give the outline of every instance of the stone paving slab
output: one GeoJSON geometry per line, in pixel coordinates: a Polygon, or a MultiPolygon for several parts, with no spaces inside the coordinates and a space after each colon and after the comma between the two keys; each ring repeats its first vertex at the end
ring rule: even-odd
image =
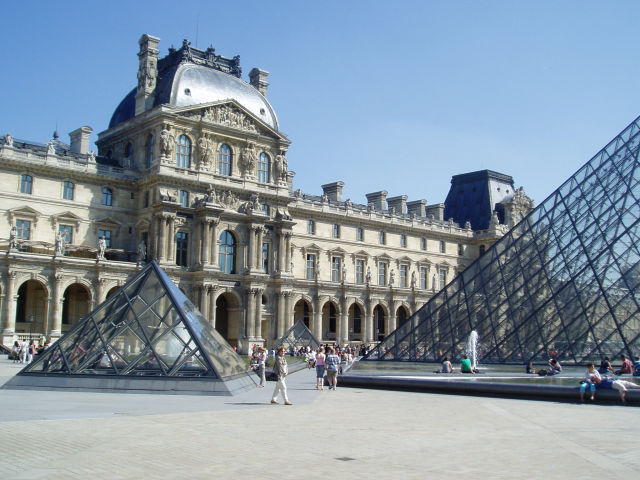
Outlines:
{"type": "MultiPolygon", "coordinates": [[[[640,420],[637,409],[616,405],[589,405],[350,388],[315,391],[314,371],[302,371],[288,377],[292,407],[268,404],[273,385],[231,397],[11,391],[0,390],[0,469],[8,479],[101,478],[236,478],[257,476],[268,479],[310,479],[340,476],[394,479],[454,478],[460,474],[468,478],[570,478],[593,479],[633,478],[640,473],[640,457],[637,453],[640,420]]],[[[1,360],[0,381],[14,374],[17,369],[1,360]]]]}

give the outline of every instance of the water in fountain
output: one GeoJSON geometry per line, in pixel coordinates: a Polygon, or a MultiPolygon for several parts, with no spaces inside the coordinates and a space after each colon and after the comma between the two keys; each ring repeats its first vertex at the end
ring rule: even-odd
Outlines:
{"type": "Polygon", "coordinates": [[[466,352],[469,357],[471,361],[471,366],[474,371],[477,367],[477,356],[478,334],[474,329],[470,334],[468,340],[466,348],[466,352]]]}

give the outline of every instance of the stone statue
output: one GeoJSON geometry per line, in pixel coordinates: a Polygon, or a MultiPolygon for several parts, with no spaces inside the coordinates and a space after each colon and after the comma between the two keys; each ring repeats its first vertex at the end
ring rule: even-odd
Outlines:
{"type": "Polygon", "coordinates": [[[47,155],[51,155],[55,154],[55,147],[53,142],[51,142],[47,144],[47,155]]]}
{"type": "Polygon", "coordinates": [[[95,163],[96,157],[96,152],[92,150],[88,152],[88,157],[87,157],[89,162],[91,163],[95,163]]]}
{"type": "Polygon", "coordinates": [[[395,284],[395,270],[392,269],[390,273],[389,285],[392,286],[395,284]]]}
{"type": "Polygon", "coordinates": [[[4,136],[5,145],[12,147],[13,145],[13,138],[11,134],[10,133],[6,133],[4,136]]]}
{"type": "Polygon", "coordinates": [[[199,168],[202,170],[209,170],[213,156],[213,151],[212,144],[211,140],[204,135],[201,135],[198,141],[199,163],[199,168]]]}
{"type": "Polygon", "coordinates": [[[287,171],[288,169],[287,160],[284,154],[284,152],[280,152],[275,159],[274,165],[275,175],[276,179],[284,181],[288,180],[287,179],[287,171]]]}
{"type": "Polygon", "coordinates": [[[13,250],[17,248],[17,228],[14,224],[10,229],[9,244],[9,250],[13,250]]]}
{"type": "Polygon", "coordinates": [[[351,208],[353,204],[352,203],[352,202],[349,197],[348,199],[346,199],[345,203],[345,207],[350,208],[351,208]]]}
{"type": "Polygon", "coordinates": [[[468,221],[466,221],[465,224],[465,229],[467,230],[471,230],[471,223],[468,221]]]}
{"type": "Polygon", "coordinates": [[[436,275],[433,275],[432,280],[432,291],[435,292],[436,290],[436,275]]]}
{"type": "Polygon", "coordinates": [[[329,199],[328,200],[328,196],[327,194],[323,194],[321,197],[322,204],[323,203],[327,203],[329,199]]]}
{"type": "Polygon", "coordinates": [[[346,280],[347,274],[347,270],[346,265],[344,262],[342,265],[342,282],[344,283],[346,280]]]}
{"type": "Polygon", "coordinates": [[[55,241],[54,256],[62,255],[64,254],[65,242],[65,237],[64,235],[60,230],[56,235],[55,241]]]}
{"type": "Polygon", "coordinates": [[[366,277],[366,283],[369,284],[371,283],[372,276],[370,266],[367,266],[366,277]]]}
{"type": "Polygon", "coordinates": [[[106,241],[103,235],[98,239],[97,250],[97,260],[104,260],[105,258],[106,246],[106,241]]]}
{"type": "Polygon", "coordinates": [[[166,157],[170,157],[172,153],[175,142],[175,135],[170,131],[172,126],[168,125],[164,125],[160,135],[160,141],[161,155],[166,157]]]}
{"type": "Polygon", "coordinates": [[[254,171],[257,163],[257,155],[253,143],[249,143],[245,148],[241,154],[239,165],[243,176],[247,175],[247,174],[251,175],[254,171]]]}
{"type": "Polygon", "coordinates": [[[412,272],[411,281],[411,288],[415,288],[416,286],[416,275],[415,271],[412,272]]]}
{"type": "Polygon", "coordinates": [[[137,257],[136,262],[137,260],[137,264],[139,264],[143,263],[146,257],[146,245],[144,241],[145,240],[141,240],[137,247],[137,257]]]}

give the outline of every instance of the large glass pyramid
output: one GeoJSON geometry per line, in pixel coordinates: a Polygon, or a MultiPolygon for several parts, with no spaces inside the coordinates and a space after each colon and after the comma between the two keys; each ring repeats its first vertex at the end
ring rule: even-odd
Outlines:
{"type": "Polygon", "coordinates": [[[475,329],[479,339],[477,350],[479,363],[521,363],[529,361],[546,361],[551,355],[569,364],[582,364],[589,361],[599,362],[603,356],[636,355],[640,350],[640,165],[638,158],[640,139],[640,117],[632,123],[550,196],[418,311],[408,321],[386,338],[364,360],[441,361],[445,355],[457,360],[464,354],[469,336],[475,329]]]}
{"type": "MultiPolygon", "coordinates": [[[[77,377],[98,377],[142,380],[147,379],[162,379],[169,389],[175,389],[175,385],[165,382],[170,379],[205,379],[225,381],[244,376],[248,378],[247,365],[177,287],[171,281],[155,262],[151,262],[134,276],[113,295],[91,312],[21,372],[18,376],[77,377]]],[[[176,389],[191,390],[194,385],[187,387],[183,386],[176,389]]],[[[136,389],[145,387],[138,382],[136,389]]]]}
{"type": "Polygon", "coordinates": [[[306,326],[302,320],[298,320],[276,343],[273,348],[276,349],[280,346],[285,346],[285,352],[291,352],[300,348],[310,346],[313,350],[317,350],[320,346],[320,343],[306,326]]]}

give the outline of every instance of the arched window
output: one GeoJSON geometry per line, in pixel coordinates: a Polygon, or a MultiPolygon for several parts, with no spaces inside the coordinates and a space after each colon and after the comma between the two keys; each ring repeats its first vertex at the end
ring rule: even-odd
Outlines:
{"type": "Polygon", "coordinates": [[[113,196],[111,188],[103,187],[102,192],[102,205],[108,206],[112,206],[112,200],[113,202],[112,196],[113,196]]]}
{"type": "Polygon", "coordinates": [[[270,179],[270,157],[266,153],[262,152],[259,156],[257,166],[257,170],[258,182],[263,183],[269,183],[270,179]]]}
{"type": "Polygon", "coordinates": [[[231,150],[229,146],[225,144],[221,144],[219,148],[218,165],[218,171],[220,175],[231,176],[232,172],[232,154],[231,150]]]}
{"type": "Polygon", "coordinates": [[[235,266],[236,244],[233,234],[230,231],[226,230],[220,235],[219,242],[219,263],[221,272],[226,273],[235,273],[235,266]]]}
{"type": "Polygon", "coordinates": [[[148,138],[146,146],[146,168],[151,168],[153,161],[153,151],[154,137],[151,133],[148,138]]]}
{"type": "Polygon", "coordinates": [[[179,168],[190,168],[191,144],[191,140],[184,134],[179,136],[177,141],[176,156],[176,166],[179,168]]]}

